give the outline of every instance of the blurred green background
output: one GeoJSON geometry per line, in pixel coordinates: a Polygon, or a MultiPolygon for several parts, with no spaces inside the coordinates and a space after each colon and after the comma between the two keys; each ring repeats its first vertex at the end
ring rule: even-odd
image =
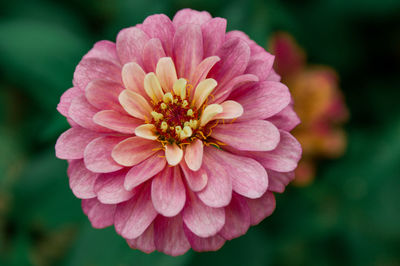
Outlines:
{"type": "Polygon", "coordinates": [[[67,0],[57,1],[35,0],[0,1],[0,258],[0,265],[243,265],[400,265],[400,0],[391,0],[260,1],[170,0],[115,0],[67,0]],[[317,178],[311,186],[304,188],[289,187],[285,193],[277,196],[277,208],[274,214],[240,238],[230,241],[218,252],[202,253],[189,252],[183,256],[174,258],[158,253],[148,255],[130,249],[123,239],[112,228],[94,230],[81,210],[80,202],[70,191],[66,174],[67,163],[55,158],[54,145],[59,134],[68,128],[67,122],[55,110],[61,94],[70,87],[75,66],[96,41],[104,39],[114,40],[119,29],[142,22],[146,16],[156,13],[164,13],[171,17],[180,9],[185,7],[206,10],[213,15],[228,18],[228,30],[236,29],[243,30],[265,48],[269,35],[278,30],[285,30],[292,34],[307,53],[309,62],[330,65],[338,71],[340,81],[351,115],[346,127],[349,145],[346,154],[338,160],[322,161],[319,166],[317,178]]]}

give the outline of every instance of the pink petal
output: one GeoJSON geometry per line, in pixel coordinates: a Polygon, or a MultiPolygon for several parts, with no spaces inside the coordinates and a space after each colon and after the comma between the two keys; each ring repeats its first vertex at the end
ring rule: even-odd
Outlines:
{"type": "Polygon", "coordinates": [[[103,204],[99,202],[96,198],[91,198],[93,199],[86,199],[82,200],[82,207],[83,211],[88,217],[91,223],[92,227],[100,229],[100,228],[104,228],[113,225],[114,221],[114,217],[116,206],[115,204],[103,204]]]}
{"type": "Polygon", "coordinates": [[[243,74],[245,75],[241,75],[237,76],[231,80],[223,86],[218,87],[217,91],[214,96],[214,98],[211,102],[221,103],[222,102],[230,96],[232,92],[236,90],[239,87],[244,86],[248,86],[254,84],[259,80],[258,77],[252,74],[243,74]]]}
{"type": "Polygon", "coordinates": [[[112,131],[108,129],[96,124],[93,120],[93,117],[99,110],[95,108],[87,102],[87,101],[84,95],[82,95],[77,97],[72,100],[71,105],[69,109],[69,117],[75,122],[79,125],[83,127],[94,131],[105,132],[112,132],[112,131]]]}
{"type": "Polygon", "coordinates": [[[143,121],[120,113],[113,110],[105,110],[99,112],[94,115],[93,120],[95,123],[104,127],[121,133],[128,134],[134,134],[135,128],[144,123],[143,121]]]}
{"type": "Polygon", "coordinates": [[[138,237],[145,232],[145,231],[153,221],[157,215],[157,213],[153,206],[150,196],[150,184],[146,184],[142,189],[135,194],[133,198],[128,201],[118,204],[115,215],[115,228],[118,234],[122,235],[125,239],[134,239],[138,237]]]}
{"type": "MultiPolygon", "coordinates": [[[[218,50],[216,55],[220,57],[221,59],[210,72],[209,77],[216,79],[220,88],[227,84],[231,80],[235,77],[243,74],[248,64],[250,56],[250,49],[248,45],[243,41],[238,38],[236,39],[231,39],[225,42],[218,50]]],[[[215,93],[219,92],[217,90],[215,93]]]]}
{"type": "Polygon", "coordinates": [[[267,78],[268,81],[273,81],[280,82],[281,80],[281,79],[280,75],[277,74],[274,69],[271,69],[271,70],[267,78]]]}
{"type": "Polygon", "coordinates": [[[122,77],[125,88],[131,91],[139,94],[143,96],[147,96],[146,95],[144,88],[144,83],[145,73],[141,66],[134,62],[132,62],[124,65],[122,69],[122,77]]]}
{"type": "Polygon", "coordinates": [[[144,69],[148,72],[155,72],[156,66],[159,59],[166,56],[161,42],[158,38],[153,38],[148,41],[145,46],[143,52],[143,59],[144,69]]]}
{"type": "Polygon", "coordinates": [[[145,230],[146,231],[137,238],[133,239],[128,239],[127,242],[130,247],[134,249],[138,249],[146,253],[150,253],[154,251],[156,249],[154,241],[154,223],[153,223],[145,230]]]}
{"type": "Polygon", "coordinates": [[[160,143],[156,141],[148,140],[136,136],[128,138],[121,142],[116,145],[112,151],[112,157],[115,161],[124,166],[133,166],[138,164],[153,154],[161,147],[160,143]]]}
{"type": "Polygon", "coordinates": [[[186,8],[181,10],[176,13],[173,19],[173,23],[176,28],[180,27],[181,25],[188,24],[194,24],[201,25],[208,21],[212,18],[210,14],[208,12],[204,11],[201,12],[194,10],[186,8]]]}
{"type": "Polygon", "coordinates": [[[225,215],[226,219],[224,226],[219,233],[222,236],[226,239],[229,240],[236,238],[246,233],[250,225],[250,210],[245,199],[237,195],[232,197],[232,201],[225,209],[225,215]]]}
{"type": "Polygon", "coordinates": [[[161,58],[158,62],[156,68],[156,75],[162,87],[164,92],[167,92],[172,91],[174,83],[177,81],[177,76],[175,66],[173,60],[169,57],[164,57],[166,58],[161,58]]]}
{"type": "Polygon", "coordinates": [[[151,196],[154,207],[156,211],[164,216],[171,217],[177,215],[182,209],[185,203],[186,199],[185,188],[181,176],[180,171],[178,167],[167,167],[155,177],[153,178],[151,190],[151,196]]]}
{"type": "Polygon", "coordinates": [[[214,208],[220,207],[227,206],[231,200],[232,194],[232,180],[230,174],[221,162],[214,159],[213,154],[211,150],[217,148],[211,147],[206,147],[204,152],[203,161],[204,159],[203,167],[207,174],[208,178],[207,184],[205,188],[201,191],[197,193],[198,197],[207,205],[214,208]]]}
{"type": "Polygon", "coordinates": [[[79,88],[84,91],[86,87],[92,80],[99,79],[103,79],[116,82],[122,84],[121,74],[121,70],[120,66],[108,61],[102,59],[92,58],[86,58],[81,60],[75,70],[73,82],[74,86],[79,88]]]}
{"type": "Polygon", "coordinates": [[[255,151],[265,151],[272,150],[278,146],[279,140],[279,132],[277,128],[271,123],[267,121],[261,120],[250,120],[250,121],[242,123],[224,124],[220,124],[213,129],[211,136],[218,140],[223,142],[228,145],[240,150],[255,151]]]}
{"type": "Polygon", "coordinates": [[[275,57],[271,54],[265,51],[264,51],[256,56],[252,55],[249,62],[248,66],[245,71],[245,73],[252,74],[258,76],[260,81],[264,81],[267,80],[270,73],[271,72],[275,57]]]}
{"type": "Polygon", "coordinates": [[[181,255],[185,253],[190,249],[190,245],[185,235],[183,228],[183,224],[181,214],[170,218],[164,217],[160,215],[155,219],[154,226],[154,240],[157,250],[163,252],[168,255],[175,256],[181,255]]]}
{"type": "Polygon", "coordinates": [[[238,102],[242,105],[244,109],[244,114],[237,121],[244,121],[254,119],[265,119],[274,115],[278,113],[288,106],[291,100],[291,96],[288,88],[283,84],[279,82],[264,81],[266,82],[261,82],[254,86],[245,86],[233,92],[230,98],[238,102]]]}
{"type": "Polygon", "coordinates": [[[295,112],[292,104],[290,104],[280,112],[272,117],[268,118],[268,122],[269,121],[275,124],[278,128],[286,131],[290,131],[300,124],[300,119],[295,112]]]}
{"type": "Polygon", "coordinates": [[[232,181],[232,186],[234,191],[246,197],[251,198],[256,198],[260,197],[264,194],[268,187],[268,176],[266,171],[262,165],[255,160],[247,157],[239,156],[223,151],[213,148],[209,148],[208,153],[214,160],[220,162],[228,173],[232,181]]]}
{"type": "Polygon", "coordinates": [[[157,152],[157,153],[144,160],[144,161],[132,167],[127,174],[125,180],[124,185],[125,189],[130,190],[141,184],[157,174],[165,168],[166,162],[165,158],[162,157],[163,152],[157,152]]]}
{"type": "Polygon", "coordinates": [[[275,208],[275,198],[272,192],[267,191],[262,197],[255,199],[246,199],[248,207],[249,207],[251,220],[251,225],[255,225],[259,223],[263,220],[270,215],[271,215],[275,208]]]}
{"type": "Polygon", "coordinates": [[[95,191],[97,195],[98,200],[102,203],[107,204],[115,204],[123,202],[128,200],[133,197],[136,191],[129,191],[124,188],[124,182],[127,171],[126,170],[122,170],[117,172],[112,173],[102,174],[99,177],[96,181],[95,186],[95,191]]]}
{"type": "Polygon", "coordinates": [[[203,152],[203,143],[201,140],[197,139],[195,141],[190,144],[186,146],[185,155],[185,160],[187,165],[190,170],[195,171],[199,170],[202,164],[203,152]]]}
{"type": "Polygon", "coordinates": [[[202,190],[206,186],[208,177],[207,178],[207,174],[205,170],[201,168],[197,171],[191,171],[183,160],[180,164],[182,170],[185,178],[188,185],[191,190],[197,192],[202,190]]]}
{"type": "Polygon", "coordinates": [[[72,100],[76,97],[82,95],[82,91],[79,88],[73,87],[63,93],[63,95],[61,96],[59,104],[57,105],[57,109],[63,116],[68,117],[68,113],[72,100]]]}
{"type": "Polygon", "coordinates": [[[89,171],[85,166],[83,160],[74,160],[69,163],[68,170],[69,181],[70,187],[76,197],[83,199],[87,199],[96,197],[94,190],[94,186],[95,182],[99,175],[95,173],[89,171]]]}
{"type": "Polygon", "coordinates": [[[204,50],[204,57],[207,57],[215,54],[216,52],[223,43],[225,40],[225,35],[227,22],[226,19],[216,17],[204,23],[201,27],[203,36],[204,50]]]}
{"type": "Polygon", "coordinates": [[[104,80],[98,79],[90,82],[85,90],[85,95],[88,102],[93,106],[101,110],[109,110],[111,109],[120,112],[125,113],[122,107],[120,106],[118,98],[119,95],[124,89],[120,83],[104,80]]]}
{"type": "Polygon", "coordinates": [[[84,154],[84,161],[86,166],[90,171],[98,173],[107,173],[116,171],[122,169],[123,167],[115,162],[111,157],[111,153],[114,147],[120,142],[127,137],[120,137],[106,136],[104,137],[100,137],[95,139],[88,144],[85,149],[84,154]]]}
{"type": "Polygon", "coordinates": [[[143,22],[142,27],[143,31],[151,38],[158,38],[163,45],[165,51],[168,56],[172,56],[173,37],[175,33],[175,29],[173,24],[167,16],[163,14],[158,14],[147,17],[143,22]]]}
{"type": "Polygon", "coordinates": [[[79,159],[83,158],[84,150],[89,143],[96,138],[101,136],[101,133],[91,131],[83,128],[77,127],[73,127],[61,134],[56,143],[55,148],[56,152],[56,156],[61,159],[79,159]]]}
{"type": "Polygon", "coordinates": [[[181,78],[190,78],[192,74],[195,70],[198,64],[202,61],[203,57],[203,43],[201,30],[200,26],[192,24],[187,24],[180,26],[177,30],[173,40],[174,46],[174,55],[178,77],[181,78]]]}
{"type": "Polygon", "coordinates": [[[116,47],[118,55],[123,65],[130,62],[135,62],[141,66],[143,66],[142,57],[144,46],[148,42],[150,38],[140,29],[136,27],[132,27],[121,30],[118,34],[116,41],[116,47]]]}
{"type": "Polygon", "coordinates": [[[282,173],[271,170],[267,170],[269,178],[269,187],[268,189],[273,192],[277,192],[280,193],[284,192],[285,188],[295,177],[294,171],[290,172],[282,173]]]}
{"type": "Polygon", "coordinates": [[[206,205],[201,201],[197,197],[194,193],[188,191],[188,196],[187,203],[183,211],[183,220],[185,224],[188,228],[192,232],[198,236],[204,238],[212,236],[219,232],[222,228],[225,222],[225,215],[224,208],[213,208],[206,205]]]}
{"type": "Polygon", "coordinates": [[[210,237],[204,238],[199,237],[191,232],[184,224],[184,231],[186,236],[189,241],[192,248],[194,250],[198,252],[211,251],[215,251],[221,248],[225,242],[225,239],[218,235],[215,235],[210,237]]]}
{"type": "Polygon", "coordinates": [[[257,153],[258,157],[257,159],[265,168],[280,172],[286,172],[293,171],[297,166],[298,162],[301,158],[302,150],[300,143],[289,133],[285,131],[280,131],[280,141],[277,147],[272,151],[257,153]]]}
{"type": "Polygon", "coordinates": [[[94,44],[94,47],[82,58],[85,59],[90,58],[99,59],[112,62],[113,63],[120,66],[120,62],[118,56],[116,52],[116,47],[115,43],[106,40],[102,40],[94,44]]]}
{"type": "Polygon", "coordinates": [[[213,67],[220,59],[218,56],[212,56],[206,58],[198,65],[197,66],[190,79],[193,88],[191,92],[191,97],[189,98],[193,98],[193,97],[195,90],[194,90],[200,82],[204,80],[207,76],[209,72],[213,67]]]}

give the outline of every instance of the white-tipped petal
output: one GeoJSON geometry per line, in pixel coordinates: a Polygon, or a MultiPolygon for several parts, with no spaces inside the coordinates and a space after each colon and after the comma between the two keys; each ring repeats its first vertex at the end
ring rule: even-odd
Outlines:
{"type": "Polygon", "coordinates": [[[144,120],[148,119],[150,117],[150,113],[152,110],[151,106],[149,104],[145,98],[139,94],[134,92],[127,89],[123,91],[122,91],[119,96],[119,101],[121,105],[125,110],[127,113],[137,118],[144,120]]]}
{"type": "Polygon", "coordinates": [[[215,116],[214,119],[232,119],[240,117],[243,114],[244,110],[241,104],[235,101],[229,100],[219,104],[222,106],[223,110],[223,112],[215,116]]]}
{"type": "Polygon", "coordinates": [[[178,165],[179,164],[183,157],[183,150],[175,143],[171,144],[167,144],[165,148],[165,153],[166,159],[169,165],[174,166],[178,165]]]}
{"type": "Polygon", "coordinates": [[[201,106],[207,98],[217,85],[217,81],[213,79],[209,78],[211,79],[206,79],[200,82],[196,88],[193,101],[194,101],[194,103],[195,107],[200,108],[201,106]]]}
{"type": "Polygon", "coordinates": [[[151,140],[155,140],[157,139],[157,135],[155,134],[156,128],[153,124],[144,124],[137,127],[136,126],[135,132],[136,136],[151,140]]]}
{"type": "Polygon", "coordinates": [[[155,102],[157,102],[160,100],[162,100],[164,94],[159,81],[156,75],[152,72],[146,75],[144,81],[144,88],[149,97],[155,102]]]}
{"type": "Polygon", "coordinates": [[[173,90],[175,94],[175,95],[180,96],[182,90],[185,90],[186,92],[186,87],[187,83],[186,79],[182,78],[179,79],[175,82],[173,86],[173,90]]]}
{"type": "Polygon", "coordinates": [[[201,116],[200,122],[200,126],[204,126],[205,125],[210,121],[217,115],[223,112],[223,108],[221,105],[217,104],[210,104],[212,105],[208,105],[204,110],[201,116]]]}

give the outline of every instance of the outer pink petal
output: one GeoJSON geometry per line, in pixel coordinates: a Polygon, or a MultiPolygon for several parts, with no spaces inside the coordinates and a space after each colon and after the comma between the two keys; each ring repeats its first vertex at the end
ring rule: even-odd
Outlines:
{"type": "Polygon", "coordinates": [[[166,56],[162,44],[160,40],[156,38],[153,38],[148,41],[145,46],[143,52],[143,61],[144,69],[148,72],[155,72],[157,63],[159,59],[166,56]]]}
{"type": "Polygon", "coordinates": [[[241,123],[225,124],[221,124],[214,128],[211,135],[214,138],[223,142],[228,145],[240,150],[255,151],[265,151],[272,150],[277,147],[280,137],[278,129],[271,123],[267,121],[261,120],[253,120],[247,122],[241,123]]]}
{"type": "Polygon", "coordinates": [[[151,140],[147,140],[140,137],[135,136],[135,137],[128,138],[121,142],[116,145],[112,151],[112,158],[117,162],[122,165],[127,166],[133,166],[138,164],[155,153],[160,148],[160,144],[158,142],[151,140]]]}
{"type": "Polygon", "coordinates": [[[117,65],[120,65],[120,62],[118,56],[117,57],[116,47],[115,43],[106,40],[102,40],[94,44],[94,47],[82,58],[84,59],[91,58],[104,60],[109,61],[117,65]]]}
{"type": "Polygon", "coordinates": [[[83,160],[74,160],[69,163],[68,170],[69,181],[70,187],[76,197],[83,199],[87,199],[91,198],[96,197],[94,190],[94,186],[95,182],[98,177],[98,174],[89,171],[85,166],[83,160]]]}
{"type": "Polygon", "coordinates": [[[114,161],[111,156],[112,148],[127,137],[118,137],[106,136],[104,137],[100,137],[95,139],[89,143],[85,149],[84,154],[84,161],[86,166],[90,171],[98,173],[107,173],[116,171],[122,169],[123,167],[114,161]]]}
{"type": "Polygon", "coordinates": [[[135,62],[142,66],[143,66],[142,57],[143,50],[145,45],[150,39],[142,30],[136,27],[132,27],[121,30],[118,34],[116,41],[116,47],[118,55],[123,65],[130,62],[135,62]]]}
{"type": "Polygon", "coordinates": [[[261,82],[262,81],[267,80],[270,73],[271,72],[275,57],[271,54],[265,51],[255,56],[252,55],[247,68],[246,67],[245,73],[253,74],[258,76],[261,82]]]}
{"type": "Polygon", "coordinates": [[[204,53],[204,57],[206,57],[214,55],[219,48],[223,43],[225,40],[225,35],[227,22],[226,19],[216,17],[204,23],[201,27],[203,35],[204,53]]]}
{"type": "Polygon", "coordinates": [[[259,80],[257,76],[252,74],[245,74],[237,76],[231,80],[225,85],[221,87],[219,87],[218,91],[214,96],[214,97],[211,102],[221,103],[222,102],[230,96],[230,94],[238,88],[242,86],[249,86],[254,84],[259,80]]]}
{"type": "Polygon", "coordinates": [[[104,228],[113,225],[114,221],[114,217],[116,206],[115,204],[103,204],[99,202],[96,198],[91,198],[93,199],[86,199],[82,200],[82,207],[83,211],[88,217],[92,225],[92,227],[97,228],[104,228]]]}
{"type": "Polygon", "coordinates": [[[246,199],[250,211],[251,221],[251,225],[255,225],[259,223],[263,220],[270,215],[271,215],[275,208],[275,198],[273,194],[274,193],[267,191],[261,198],[255,199],[246,199]]]}
{"type": "Polygon", "coordinates": [[[197,66],[190,79],[193,88],[191,92],[191,98],[193,97],[195,90],[195,89],[199,83],[200,82],[206,78],[209,72],[212,68],[220,59],[218,56],[211,56],[206,58],[198,65],[197,66]]]}
{"type": "Polygon", "coordinates": [[[121,133],[128,134],[134,134],[136,127],[143,124],[143,121],[132,117],[127,115],[122,114],[113,110],[105,110],[99,112],[94,115],[93,120],[95,123],[104,127],[121,133]]]}
{"type": "Polygon", "coordinates": [[[279,145],[272,151],[257,153],[257,159],[265,168],[280,172],[286,172],[293,171],[297,166],[298,162],[301,158],[302,150],[300,143],[289,133],[285,131],[280,131],[280,136],[281,134],[279,145]]]}
{"type": "Polygon", "coordinates": [[[150,253],[154,251],[156,249],[154,241],[154,223],[152,223],[145,231],[145,232],[135,239],[128,239],[127,242],[130,247],[134,249],[138,249],[146,253],[150,253]]]}
{"type": "Polygon", "coordinates": [[[214,147],[206,147],[204,152],[204,156],[203,158],[204,162],[203,167],[207,174],[208,178],[207,184],[205,188],[201,191],[197,193],[198,197],[207,205],[213,207],[220,207],[227,206],[231,200],[232,194],[232,180],[230,174],[221,162],[214,159],[210,150],[215,149],[214,147]]]}
{"type": "Polygon", "coordinates": [[[144,21],[142,27],[143,31],[151,38],[159,38],[162,43],[165,51],[168,56],[172,56],[173,38],[175,31],[174,25],[171,21],[166,15],[162,14],[158,14],[147,17],[144,21]]]}
{"type": "Polygon", "coordinates": [[[167,167],[155,177],[153,178],[152,183],[151,192],[151,196],[154,207],[158,212],[164,216],[171,217],[176,215],[183,209],[186,200],[185,187],[182,180],[179,167],[167,167]]]}
{"type": "Polygon", "coordinates": [[[151,156],[142,162],[132,167],[127,174],[125,180],[124,185],[125,189],[130,190],[146,181],[157,174],[165,168],[166,162],[165,158],[161,157],[164,152],[159,152],[151,156]]]}
{"type": "Polygon", "coordinates": [[[75,159],[79,159],[83,158],[84,150],[89,143],[96,138],[101,136],[101,133],[91,131],[83,128],[77,127],[73,127],[61,134],[56,143],[55,148],[56,152],[56,156],[61,159],[68,159],[70,160],[75,159]]]}
{"type": "Polygon", "coordinates": [[[274,69],[271,69],[271,70],[267,78],[268,81],[273,81],[280,82],[281,80],[281,79],[280,75],[277,74],[274,69]]]}
{"type": "Polygon", "coordinates": [[[219,233],[222,236],[226,239],[229,240],[236,238],[246,233],[250,225],[250,210],[245,199],[237,195],[233,195],[231,203],[225,208],[225,214],[226,220],[224,226],[219,233]]]}
{"type": "Polygon", "coordinates": [[[195,192],[201,191],[207,185],[208,175],[207,177],[207,172],[203,169],[201,168],[197,171],[193,171],[188,168],[187,164],[183,161],[180,164],[182,170],[187,183],[190,189],[195,192]]]}
{"type": "Polygon", "coordinates": [[[127,172],[126,170],[122,170],[117,172],[112,173],[102,174],[99,177],[96,181],[95,186],[95,191],[97,195],[98,200],[105,204],[114,204],[123,202],[128,200],[133,197],[136,191],[129,191],[124,188],[124,180],[127,172]]]}
{"type": "Polygon", "coordinates": [[[94,131],[105,132],[112,132],[112,131],[108,129],[96,124],[93,120],[93,116],[98,112],[98,109],[97,109],[88,103],[84,95],[82,95],[77,97],[72,100],[71,105],[69,109],[69,117],[75,122],[79,125],[83,127],[94,131]]]}
{"type": "Polygon", "coordinates": [[[288,88],[283,84],[279,82],[265,81],[266,82],[261,82],[254,86],[244,86],[233,93],[230,98],[235,100],[241,104],[244,109],[244,114],[237,121],[245,121],[255,119],[265,119],[274,115],[278,113],[288,106],[291,100],[291,96],[288,88]]]}
{"type": "Polygon", "coordinates": [[[124,109],[123,109],[119,103],[118,96],[124,89],[121,84],[116,82],[99,79],[90,82],[85,89],[85,95],[88,102],[95,107],[101,110],[108,110],[112,109],[119,112],[125,113],[124,109]]]}
{"type": "Polygon", "coordinates": [[[140,236],[148,227],[153,221],[157,215],[157,213],[152,204],[150,194],[150,184],[146,184],[132,199],[123,203],[118,204],[115,215],[115,228],[118,233],[127,239],[134,239],[140,236]]]}
{"type": "Polygon", "coordinates": [[[190,248],[190,244],[187,239],[184,233],[183,226],[182,218],[180,214],[179,214],[174,217],[168,218],[160,215],[155,219],[154,224],[154,240],[157,250],[163,252],[168,255],[175,256],[181,255],[187,252],[190,248]]]}
{"type": "Polygon", "coordinates": [[[268,187],[268,176],[266,171],[262,165],[255,160],[247,157],[238,156],[227,152],[216,149],[211,148],[207,150],[209,155],[210,154],[214,160],[220,162],[229,174],[232,180],[232,186],[234,191],[246,197],[251,198],[256,198],[260,197],[264,194],[268,187]]]}
{"type": "Polygon", "coordinates": [[[63,116],[68,117],[69,117],[68,113],[72,100],[76,97],[82,95],[82,91],[79,88],[73,87],[63,93],[63,95],[61,96],[59,104],[57,105],[57,109],[63,116]]]}
{"type": "Polygon", "coordinates": [[[214,93],[216,94],[218,92],[218,88],[222,87],[235,77],[239,75],[243,74],[248,64],[250,56],[250,49],[247,44],[243,41],[238,38],[236,39],[232,39],[227,41],[221,46],[216,55],[220,57],[221,59],[210,72],[209,77],[215,79],[218,83],[218,87],[214,93]]]}
{"type": "Polygon", "coordinates": [[[203,57],[203,43],[202,34],[200,26],[192,24],[187,24],[180,26],[177,30],[173,40],[174,46],[174,55],[178,78],[190,78],[192,74],[195,70],[198,64],[202,61],[203,57]]]}
{"type": "Polygon", "coordinates": [[[208,21],[212,18],[210,14],[208,12],[204,11],[201,12],[186,8],[188,9],[183,9],[177,12],[174,17],[173,19],[173,23],[176,28],[177,28],[182,25],[187,24],[194,24],[201,25],[208,21]]]}
{"type": "Polygon", "coordinates": [[[96,79],[103,79],[113,81],[122,84],[121,74],[121,70],[120,66],[114,63],[102,59],[92,58],[86,58],[81,60],[75,70],[73,82],[74,86],[84,90],[89,82],[96,79]]]}
{"type": "Polygon", "coordinates": [[[275,124],[278,128],[286,131],[290,131],[300,124],[300,119],[295,112],[292,104],[290,104],[280,112],[272,117],[268,118],[268,121],[270,121],[275,124]]]}
{"type": "Polygon", "coordinates": [[[144,86],[144,81],[145,73],[141,66],[134,62],[130,62],[132,63],[125,64],[122,69],[122,77],[125,88],[129,90],[137,93],[147,98],[147,94],[145,93],[144,86]]]}
{"type": "Polygon", "coordinates": [[[186,146],[185,154],[184,158],[187,165],[192,171],[196,171],[199,170],[202,164],[203,152],[203,142],[198,139],[186,146]]]}
{"type": "Polygon", "coordinates": [[[187,203],[183,211],[183,220],[185,224],[190,230],[192,232],[198,236],[204,238],[209,237],[214,235],[221,230],[225,222],[225,215],[224,208],[213,208],[206,205],[200,200],[197,197],[194,193],[188,191],[188,198],[187,203]]]}
{"type": "Polygon", "coordinates": [[[211,251],[215,251],[221,248],[225,242],[225,239],[219,235],[215,235],[210,237],[204,238],[199,237],[191,232],[190,229],[189,230],[185,224],[184,226],[184,231],[188,240],[189,240],[192,249],[198,252],[211,251]]]}
{"type": "Polygon", "coordinates": [[[269,189],[271,191],[280,193],[284,192],[285,188],[295,177],[294,171],[290,172],[282,173],[271,170],[268,170],[269,182],[270,182],[269,189]]]}

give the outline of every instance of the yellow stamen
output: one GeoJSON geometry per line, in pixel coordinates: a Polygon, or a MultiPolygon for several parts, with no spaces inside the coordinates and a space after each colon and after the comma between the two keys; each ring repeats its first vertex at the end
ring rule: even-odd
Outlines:
{"type": "Polygon", "coordinates": [[[151,114],[156,122],[157,122],[165,117],[161,114],[154,111],[152,111],[151,114]]]}
{"type": "Polygon", "coordinates": [[[168,128],[168,125],[164,120],[161,124],[161,128],[164,133],[168,128]]]}
{"type": "Polygon", "coordinates": [[[182,130],[181,126],[176,126],[175,129],[176,134],[179,135],[182,130]]]}
{"type": "Polygon", "coordinates": [[[164,103],[160,103],[162,104],[160,105],[161,109],[165,110],[167,107],[168,106],[164,103]]]}
{"type": "Polygon", "coordinates": [[[188,101],[186,100],[184,100],[182,104],[182,107],[184,107],[188,106],[188,101]]]}
{"type": "Polygon", "coordinates": [[[166,103],[173,102],[174,100],[173,96],[170,92],[166,92],[168,93],[164,94],[163,99],[164,103],[166,103]]]}
{"type": "Polygon", "coordinates": [[[189,109],[187,112],[188,117],[189,116],[193,116],[194,113],[192,109],[189,109]]]}
{"type": "Polygon", "coordinates": [[[187,126],[186,125],[180,133],[180,139],[184,139],[191,136],[193,132],[191,128],[192,127],[187,126]]]}
{"type": "MultiPolygon", "coordinates": [[[[185,122],[184,123],[184,127],[189,126],[192,124],[188,121],[187,121],[185,122]]],[[[191,119],[191,121],[192,121],[192,120],[191,119]]]]}

